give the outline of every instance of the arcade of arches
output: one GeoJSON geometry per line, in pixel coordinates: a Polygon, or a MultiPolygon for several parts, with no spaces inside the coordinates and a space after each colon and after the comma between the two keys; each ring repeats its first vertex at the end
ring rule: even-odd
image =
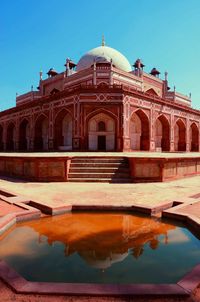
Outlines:
{"type": "MultiPolygon", "coordinates": [[[[49,122],[49,117],[44,114],[39,115],[32,124],[28,118],[24,118],[18,123],[10,122],[4,127],[0,124],[0,151],[38,151],[59,150],[63,151],[74,150],[73,142],[75,134],[74,127],[75,122],[72,113],[63,108],[55,117],[52,128],[49,122]],[[53,137],[52,147],[50,149],[50,137],[53,137]]],[[[143,110],[138,109],[131,114],[129,121],[129,125],[126,136],[130,142],[130,148],[126,151],[147,151],[152,150],[151,145],[153,140],[155,151],[163,151],[167,152],[174,151],[199,151],[199,131],[198,126],[195,122],[191,122],[187,128],[184,118],[178,118],[171,127],[169,118],[163,114],[159,115],[154,121],[153,125],[150,124],[149,118],[143,110]],[[174,146],[172,149],[172,141],[174,146]]],[[[78,150],[101,151],[125,151],[123,147],[119,147],[118,138],[123,136],[122,132],[123,128],[118,119],[113,114],[102,111],[92,115],[84,120],[84,126],[80,126],[80,133],[82,136],[82,144],[78,150]]]]}

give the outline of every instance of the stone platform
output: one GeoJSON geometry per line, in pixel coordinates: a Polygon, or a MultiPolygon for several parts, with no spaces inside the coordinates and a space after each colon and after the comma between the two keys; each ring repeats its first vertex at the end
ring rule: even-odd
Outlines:
{"type": "Polygon", "coordinates": [[[179,152],[175,153],[127,152],[128,153],[116,152],[50,152],[46,153],[0,153],[0,175],[5,176],[9,176],[34,181],[40,181],[44,182],[51,181],[55,182],[64,181],[70,181],[105,182],[125,182],[124,179],[128,182],[160,182],[198,175],[200,174],[200,153],[198,152],[183,153],[179,152]],[[106,165],[120,158],[127,161],[129,165],[129,171],[130,175],[128,176],[127,171],[122,171],[121,175],[117,169],[111,165],[109,173],[106,165]],[[71,172],[71,162],[76,159],[82,159],[83,166],[75,173],[71,172]],[[90,161],[98,161],[101,159],[104,164],[100,169],[98,165],[92,168],[97,168],[89,171],[90,166],[89,165],[90,161]],[[76,177],[70,177],[70,173],[74,176],[76,177]]]}

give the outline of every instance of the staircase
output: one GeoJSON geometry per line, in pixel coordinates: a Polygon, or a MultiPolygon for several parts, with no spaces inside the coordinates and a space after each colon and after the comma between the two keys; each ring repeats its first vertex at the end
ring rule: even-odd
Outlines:
{"type": "Polygon", "coordinates": [[[68,177],[68,181],[73,182],[99,182],[120,183],[132,183],[130,175],[128,158],[122,157],[74,157],[71,161],[68,177]]]}

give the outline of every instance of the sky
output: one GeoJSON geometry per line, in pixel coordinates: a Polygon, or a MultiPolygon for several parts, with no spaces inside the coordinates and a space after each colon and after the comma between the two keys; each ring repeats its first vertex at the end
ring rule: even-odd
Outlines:
{"type": "Polygon", "coordinates": [[[21,94],[30,91],[32,84],[35,91],[39,81],[39,73],[41,69],[45,78],[49,69],[53,67],[59,72],[63,71],[66,58],[71,58],[77,63],[81,56],[91,49],[101,45],[102,34],[105,36],[106,45],[116,49],[126,56],[132,65],[138,57],[145,63],[145,71],[149,72],[155,66],[161,73],[161,78],[164,78],[164,71],[168,72],[169,85],[173,90],[174,84],[177,91],[187,95],[192,94],[192,106],[200,110],[200,0],[194,0],[75,0],[0,0],[0,111],[15,106],[16,93],[21,94]]]}

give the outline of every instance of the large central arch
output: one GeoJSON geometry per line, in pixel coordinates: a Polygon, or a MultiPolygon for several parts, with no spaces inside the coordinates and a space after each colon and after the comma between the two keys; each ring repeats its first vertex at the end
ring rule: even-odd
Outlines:
{"type": "Polygon", "coordinates": [[[155,147],[161,149],[161,151],[170,151],[170,127],[169,123],[167,119],[164,115],[160,115],[157,119],[155,125],[155,147]]]}
{"type": "Polygon", "coordinates": [[[92,151],[111,151],[115,150],[115,123],[114,119],[109,116],[108,114],[104,113],[99,113],[89,119],[88,124],[88,149],[92,151]]]}
{"type": "Polygon", "coordinates": [[[55,141],[55,149],[62,150],[72,150],[72,118],[70,113],[64,109],[57,114],[55,121],[54,135],[55,141]]]}
{"type": "Polygon", "coordinates": [[[149,121],[147,115],[140,109],[138,110],[132,114],[130,121],[130,141],[131,149],[134,150],[149,150],[149,143],[150,145],[149,136],[149,121]]]}

